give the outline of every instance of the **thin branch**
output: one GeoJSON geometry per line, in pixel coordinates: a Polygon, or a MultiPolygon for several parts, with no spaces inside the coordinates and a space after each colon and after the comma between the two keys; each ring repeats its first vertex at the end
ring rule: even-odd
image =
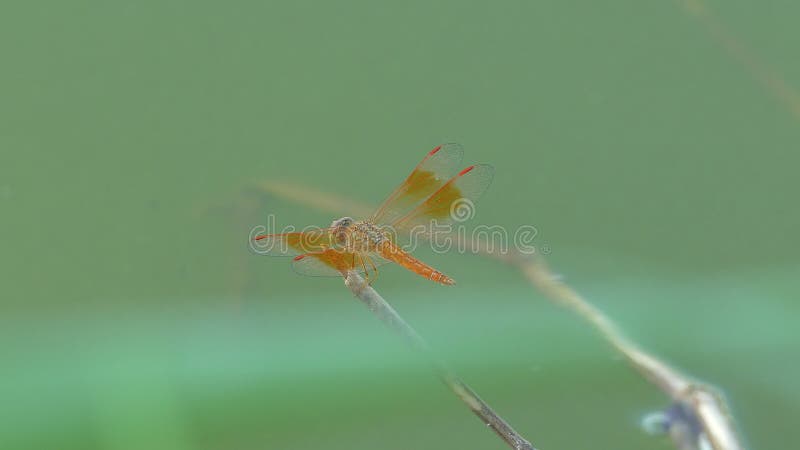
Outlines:
{"type": "Polygon", "coordinates": [[[665,414],[662,423],[663,431],[668,432],[679,449],[702,449],[706,442],[713,450],[742,450],[743,448],[735,432],[733,421],[729,413],[724,399],[713,387],[696,382],[652,355],[645,352],[623,335],[609,318],[551,272],[543,261],[538,259],[519,262],[519,266],[530,282],[549,298],[571,310],[590,324],[646,379],[658,387],[673,400],[673,407],[665,414]]]}
{"type": "MultiPolygon", "coordinates": [[[[621,353],[637,372],[672,399],[673,405],[660,415],[659,430],[670,435],[677,448],[684,450],[708,448],[715,450],[742,450],[743,448],[725,399],[714,387],[698,382],[670,366],[653,355],[646,352],[622,335],[610,319],[554,274],[541,259],[513,253],[506,254],[490,251],[486,242],[474,240],[468,243],[475,252],[518,268],[534,287],[555,303],[565,306],[587,322],[616,350],[621,353]]],[[[267,193],[334,214],[345,213],[368,216],[372,209],[368,205],[305,186],[277,181],[254,184],[251,188],[259,192],[267,193]]],[[[459,394],[458,390],[451,385],[452,390],[459,394]]]]}
{"type": "Polygon", "coordinates": [[[678,0],[679,4],[687,15],[697,20],[705,29],[716,43],[744,68],[747,73],[776,99],[785,105],[794,117],[800,121],[800,93],[777,71],[769,66],[744,42],[737,37],[718,17],[705,0],[678,0]]]}
{"type": "Polygon", "coordinates": [[[436,357],[424,339],[406,322],[402,318],[375,289],[368,285],[358,273],[350,272],[345,279],[345,284],[358,299],[362,302],[387,326],[402,337],[411,347],[424,355],[442,381],[459,397],[482,422],[488,426],[514,450],[534,450],[533,446],[517,432],[504,420],[465,383],[461,380],[447,367],[445,363],[436,357]]]}
{"type": "Polygon", "coordinates": [[[279,181],[267,181],[254,182],[246,186],[245,190],[257,194],[268,193],[277,197],[308,206],[323,212],[334,214],[349,214],[353,216],[368,217],[373,210],[370,206],[360,202],[347,199],[338,195],[312,188],[301,184],[279,181]]]}

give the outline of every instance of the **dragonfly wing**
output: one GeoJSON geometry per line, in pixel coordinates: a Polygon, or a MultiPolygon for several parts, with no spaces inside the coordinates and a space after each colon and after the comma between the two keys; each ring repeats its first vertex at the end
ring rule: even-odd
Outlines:
{"type": "Polygon", "coordinates": [[[302,254],[295,257],[292,266],[295,272],[302,275],[321,277],[344,276],[349,271],[356,271],[360,273],[364,271],[359,261],[359,257],[354,253],[330,248],[320,251],[302,254]]]}
{"type": "Polygon", "coordinates": [[[384,257],[377,251],[370,251],[364,255],[364,261],[370,271],[372,266],[379,267],[392,262],[384,257]],[[373,263],[370,266],[370,260],[373,263]]]}
{"type": "Polygon", "coordinates": [[[481,164],[468,167],[449,180],[420,204],[407,214],[391,224],[397,230],[425,230],[430,231],[432,225],[443,225],[466,221],[475,215],[474,205],[480,197],[488,188],[492,181],[494,170],[490,165],[481,164]]]}
{"type": "Polygon", "coordinates": [[[268,234],[256,236],[254,240],[255,249],[258,253],[273,256],[291,256],[320,251],[331,246],[332,236],[330,228],[320,228],[301,232],[295,232],[275,234],[268,234]]]}
{"type": "Polygon", "coordinates": [[[430,151],[411,173],[388,197],[371,218],[372,222],[378,224],[390,224],[398,219],[444,185],[456,172],[463,158],[463,149],[459,144],[449,143],[437,147],[430,151]]]}
{"type": "Polygon", "coordinates": [[[299,255],[294,258],[293,263],[293,269],[298,273],[306,276],[329,277],[337,277],[344,276],[349,271],[354,271],[362,274],[373,269],[373,265],[376,267],[384,265],[391,262],[380,255],[376,252],[370,252],[367,254],[355,253],[334,249],[326,249],[326,250],[299,255]],[[373,261],[371,265],[369,261],[373,261]]]}

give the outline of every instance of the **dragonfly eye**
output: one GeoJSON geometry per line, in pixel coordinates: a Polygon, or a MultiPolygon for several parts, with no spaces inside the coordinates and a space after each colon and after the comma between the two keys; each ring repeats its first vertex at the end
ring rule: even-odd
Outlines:
{"type": "Polygon", "coordinates": [[[333,221],[331,225],[332,228],[343,227],[348,227],[352,225],[354,221],[352,218],[348,217],[343,217],[341,218],[333,221]]]}

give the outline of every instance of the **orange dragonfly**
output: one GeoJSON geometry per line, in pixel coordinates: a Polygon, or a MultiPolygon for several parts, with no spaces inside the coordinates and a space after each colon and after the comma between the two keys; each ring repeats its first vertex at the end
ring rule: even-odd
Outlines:
{"type": "Polygon", "coordinates": [[[397,243],[397,232],[414,232],[416,236],[431,237],[433,227],[450,224],[457,218],[454,209],[459,203],[472,205],[491,184],[494,169],[489,165],[472,165],[456,173],[463,157],[463,150],[458,144],[445,144],[432,149],[404,181],[395,189],[371,217],[360,221],[346,216],[333,221],[330,227],[298,232],[259,235],[255,237],[273,255],[294,255],[293,268],[299,274],[313,276],[346,276],[351,271],[364,274],[367,282],[371,283],[377,277],[379,265],[394,262],[419,275],[444,285],[455,285],[453,279],[414,257],[397,243]]]}

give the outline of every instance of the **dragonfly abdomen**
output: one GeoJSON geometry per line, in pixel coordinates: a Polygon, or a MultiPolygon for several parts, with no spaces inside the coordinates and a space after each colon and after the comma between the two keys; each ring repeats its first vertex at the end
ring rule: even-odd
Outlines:
{"type": "Polygon", "coordinates": [[[441,272],[424,263],[390,242],[386,239],[381,247],[381,255],[385,258],[396,263],[417,274],[438,283],[446,285],[454,285],[456,281],[441,272]]]}

